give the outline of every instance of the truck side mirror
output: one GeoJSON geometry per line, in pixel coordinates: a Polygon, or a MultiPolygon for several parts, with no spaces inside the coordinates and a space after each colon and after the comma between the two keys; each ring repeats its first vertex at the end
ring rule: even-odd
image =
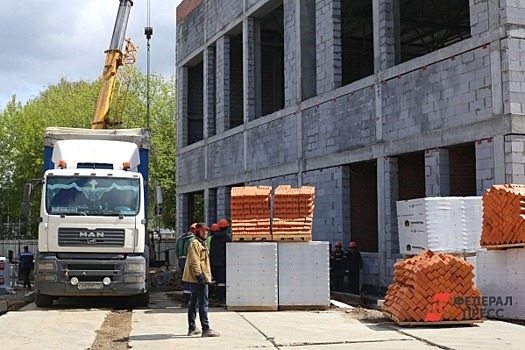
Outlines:
{"type": "Polygon", "coordinates": [[[26,183],[24,187],[23,199],[22,204],[22,210],[25,212],[29,212],[30,208],[30,203],[32,194],[33,186],[31,183],[26,183]]]}

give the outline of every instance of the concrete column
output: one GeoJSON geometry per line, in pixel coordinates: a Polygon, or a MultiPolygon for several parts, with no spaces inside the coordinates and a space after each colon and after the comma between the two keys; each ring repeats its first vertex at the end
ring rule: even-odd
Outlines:
{"type": "Polygon", "coordinates": [[[255,119],[261,114],[260,75],[261,74],[260,65],[257,52],[260,52],[260,28],[258,22],[253,18],[247,18],[243,20],[243,98],[244,122],[246,123],[255,119]]]}
{"type": "Polygon", "coordinates": [[[449,154],[448,149],[443,148],[439,148],[425,151],[425,171],[426,193],[426,197],[445,196],[450,196],[450,175],[449,154]]]}
{"type": "MultiPolygon", "coordinates": [[[[500,10],[500,0],[469,0],[469,4],[470,24],[471,29],[470,31],[472,36],[477,36],[481,34],[486,33],[489,29],[489,20],[488,7],[492,7],[491,12],[493,14],[497,14],[500,10]]],[[[495,17],[491,18],[491,22],[494,22],[494,18],[495,17]]]]}
{"type": "Polygon", "coordinates": [[[283,0],[284,18],[284,90],[284,103],[285,107],[296,105],[300,101],[299,94],[300,74],[298,70],[301,60],[301,54],[297,29],[299,25],[297,15],[299,12],[301,1],[291,0],[283,0]]]}
{"type": "Polygon", "coordinates": [[[373,16],[374,60],[374,71],[376,72],[383,71],[395,65],[399,61],[399,41],[396,37],[396,9],[398,5],[398,0],[373,0],[372,4],[373,8],[373,16]]]}
{"type": "Polygon", "coordinates": [[[180,235],[188,231],[190,224],[191,226],[190,220],[190,216],[188,211],[189,205],[188,194],[177,194],[176,197],[176,229],[179,235],[180,235]]]}
{"type": "Polygon", "coordinates": [[[341,0],[334,0],[330,1],[322,0],[316,0],[316,43],[317,63],[316,68],[317,86],[316,90],[318,95],[331,91],[342,86],[342,64],[341,41],[341,0]]]}
{"type": "Polygon", "coordinates": [[[479,196],[483,195],[486,189],[490,188],[491,186],[495,184],[495,177],[494,146],[493,139],[485,139],[475,143],[476,171],[476,194],[479,196]]]}
{"type": "Polygon", "coordinates": [[[399,182],[398,159],[394,157],[386,157],[377,159],[378,169],[378,208],[379,248],[379,252],[384,252],[384,254],[380,253],[379,260],[379,278],[381,286],[387,287],[392,280],[393,276],[393,265],[399,256],[399,240],[397,224],[397,212],[396,203],[399,199],[399,182]]]}
{"type": "Polygon", "coordinates": [[[204,78],[203,90],[204,104],[203,108],[204,114],[204,138],[215,135],[215,105],[216,107],[215,95],[215,47],[205,47],[203,60],[204,78]]]}
{"type": "Polygon", "coordinates": [[[505,155],[505,170],[506,174],[505,183],[510,184],[514,183],[517,184],[525,184],[525,135],[505,135],[505,145],[504,149],[505,155]]]}
{"type": "Polygon", "coordinates": [[[182,148],[188,145],[188,80],[189,72],[187,67],[181,67],[178,69],[177,84],[177,142],[177,148],[182,148]]]}
{"type": "Polygon", "coordinates": [[[220,221],[221,218],[225,218],[230,219],[230,187],[221,187],[217,188],[217,217],[220,221]]]}
{"type": "Polygon", "coordinates": [[[222,133],[230,128],[230,46],[230,36],[222,36],[217,40],[216,49],[216,133],[222,133]]]}
{"type": "Polygon", "coordinates": [[[204,200],[205,206],[204,217],[205,215],[204,221],[209,225],[218,221],[217,214],[217,189],[205,189],[204,194],[204,200]]]}

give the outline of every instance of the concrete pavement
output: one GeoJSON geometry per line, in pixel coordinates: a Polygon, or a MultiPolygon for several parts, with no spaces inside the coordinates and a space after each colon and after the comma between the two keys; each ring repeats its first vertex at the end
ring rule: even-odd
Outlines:
{"type": "MultiPolygon", "coordinates": [[[[187,337],[186,309],[182,309],[163,293],[153,293],[151,307],[133,310],[132,327],[128,343],[133,350],[194,349],[279,349],[283,350],[394,349],[418,350],[423,349],[525,349],[524,327],[499,321],[487,321],[473,326],[425,327],[405,328],[383,319],[360,322],[353,313],[341,309],[322,311],[233,312],[211,307],[209,317],[212,328],[221,333],[220,338],[187,337]]],[[[10,312],[0,317],[0,347],[8,349],[89,349],[106,316],[111,310],[104,308],[65,308],[61,306],[48,309],[38,309],[31,303],[20,311],[10,312]]]]}
{"type": "Polygon", "coordinates": [[[361,322],[351,313],[346,313],[343,309],[324,311],[235,312],[227,311],[221,308],[211,308],[209,315],[211,327],[222,334],[220,338],[187,337],[186,309],[181,309],[161,295],[157,295],[154,302],[155,308],[151,310],[135,310],[129,344],[134,350],[187,349],[284,349],[319,350],[335,349],[405,349],[409,350],[424,349],[525,349],[523,336],[525,327],[498,321],[487,321],[470,326],[426,327],[400,327],[391,321],[369,322],[361,322]]]}

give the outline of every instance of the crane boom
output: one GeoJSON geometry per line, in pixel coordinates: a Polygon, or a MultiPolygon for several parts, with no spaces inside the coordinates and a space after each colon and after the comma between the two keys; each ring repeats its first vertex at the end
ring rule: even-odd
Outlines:
{"type": "Polygon", "coordinates": [[[120,2],[118,11],[112,36],[109,49],[105,51],[106,57],[101,79],[101,83],[94,116],[92,122],[92,129],[107,129],[109,115],[109,111],[117,77],[118,68],[124,64],[122,48],[130,12],[133,0],[119,0],[120,2]]]}

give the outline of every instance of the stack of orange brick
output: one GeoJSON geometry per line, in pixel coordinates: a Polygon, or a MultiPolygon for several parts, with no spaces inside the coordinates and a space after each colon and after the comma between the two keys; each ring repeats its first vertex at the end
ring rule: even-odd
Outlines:
{"type": "Polygon", "coordinates": [[[270,235],[270,208],[271,192],[272,188],[268,186],[247,186],[245,187],[233,187],[231,190],[231,217],[232,235],[270,235]]]}
{"type": "Polygon", "coordinates": [[[427,251],[414,257],[398,262],[394,266],[394,281],[388,288],[383,307],[383,312],[397,322],[425,322],[481,320],[482,309],[480,292],[473,284],[473,265],[459,257],[448,254],[436,254],[431,251],[427,251]],[[478,303],[472,302],[464,303],[465,300],[473,301],[477,299],[478,303]]]}
{"type": "Polygon", "coordinates": [[[480,242],[480,246],[493,246],[509,244],[525,243],[525,185],[508,184],[506,185],[494,185],[486,191],[483,197],[483,224],[480,242]]]}
{"type": "Polygon", "coordinates": [[[303,186],[300,188],[292,188],[288,185],[281,185],[276,188],[274,193],[272,231],[272,235],[287,235],[291,234],[308,235],[312,234],[313,213],[314,209],[315,188],[311,186],[303,186]]]}

